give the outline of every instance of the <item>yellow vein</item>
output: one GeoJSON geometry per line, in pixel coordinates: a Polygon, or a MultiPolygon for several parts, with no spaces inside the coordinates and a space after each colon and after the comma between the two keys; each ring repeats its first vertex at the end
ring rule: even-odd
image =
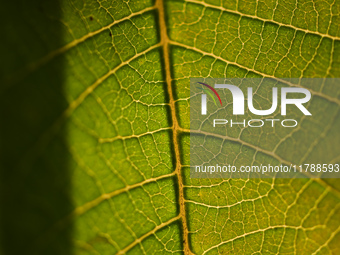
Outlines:
{"type": "Polygon", "coordinates": [[[179,125],[176,114],[176,107],[172,87],[171,80],[170,66],[169,39],[167,33],[167,29],[165,20],[165,16],[164,5],[163,0],[157,0],[156,4],[159,14],[159,27],[161,35],[161,41],[163,52],[164,63],[166,78],[166,82],[168,90],[170,108],[171,112],[173,135],[173,142],[175,154],[176,162],[176,167],[175,171],[177,175],[178,180],[178,184],[179,192],[178,190],[179,198],[180,214],[182,221],[183,236],[183,240],[184,254],[191,254],[189,243],[189,235],[186,215],[183,183],[181,170],[180,147],[178,141],[178,135],[179,125]]]}
{"type": "Polygon", "coordinates": [[[149,183],[156,182],[163,179],[169,178],[175,176],[175,172],[172,172],[172,173],[153,178],[146,179],[143,181],[135,184],[129,185],[123,188],[109,193],[105,193],[100,196],[97,198],[83,205],[78,207],[69,215],[63,221],[72,219],[83,214],[89,210],[97,206],[103,202],[104,201],[112,198],[120,194],[125,193],[136,188],[140,187],[149,183]]]}
{"type": "Polygon", "coordinates": [[[319,248],[311,255],[318,254],[322,249],[323,248],[324,248],[329,245],[329,244],[340,231],[340,225],[335,231],[331,233],[330,237],[328,239],[323,245],[319,246],[319,248]]]}
{"type": "MultiPolygon", "coordinates": [[[[235,62],[229,61],[219,56],[214,55],[216,54],[206,52],[195,47],[186,45],[175,41],[170,41],[170,44],[174,45],[197,52],[206,56],[210,56],[211,57],[222,61],[228,64],[234,65],[245,70],[249,72],[252,72],[261,75],[261,76],[271,78],[286,84],[290,86],[298,87],[302,87],[297,84],[294,84],[287,81],[279,78],[272,75],[265,74],[255,70],[256,69],[248,68],[235,62]]],[[[334,98],[317,91],[311,90],[313,89],[308,88],[308,89],[313,95],[318,96],[336,104],[340,105],[340,101],[338,98],[334,98]]]]}
{"type": "Polygon", "coordinates": [[[179,215],[157,226],[151,231],[145,234],[139,238],[137,239],[129,245],[122,250],[115,254],[118,254],[116,255],[124,254],[136,245],[140,243],[149,236],[153,234],[157,231],[161,229],[166,226],[167,226],[176,221],[180,219],[181,217],[181,215],[179,215]]]}
{"type": "Polygon", "coordinates": [[[212,5],[204,2],[193,0],[186,0],[186,2],[191,3],[197,4],[205,7],[215,9],[224,12],[236,14],[242,17],[245,17],[262,21],[263,22],[270,22],[277,25],[281,27],[285,27],[289,28],[309,34],[313,34],[324,38],[328,38],[332,40],[340,40],[340,37],[334,36],[328,34],[324,34],[317,31],[314,31],[297,27],[290,24],[285,24],[274,20],[262,18],[258,16],[254,16],[247,14],[234,10],[229,9],[219,6],[212,5]]]}
{"type": "Polygon", "coordinates": [[[96,35],[108,29],[117,24],[143,14],[147,12],[155,9],[155,6],[152,6],[140,11],[131,14],[121,19],[116,20],[108,25],[101,28],[95,31],[89,33],[85,35],[80,38],[76,39],[69,43],[57,49],[52,51],[43,57],[36,61],[28,64],[21,70],[11,75],[7,79],[7,86],[11,84],[15,83],[21,80],[25,77],[32,72],[36,70],[40,67],[46,64],[56,57],[66,52],[79,44],[96,35]]]}
{"type": "Polygon", "coordinates": [[[139,138],[143,137],[147,135],[153,135],[153,134],[168,130],[171,130],[171,127],[167,127],[165,128],[161,128],[156,130],[144,132],[144,133],[136,135],[122,136],[119,135],[112,138],[100,138],[98,139],[99,143],[104,143],[113,142],[117,140],[125,140],[135,138],[139,138]]]}
{"type": "MultiPolygon", "coordinates": [[[[246,142],[238,138],[235,138],[207,132],[204,131],[192,130],[180,128],[180,131],[183,132],[201,134],[207,136],[209,136],[231,141],[242,144],[243,145],[253,149],[267,155],[272,157],[282,163],[286,165],[290,165],[292,164],[294,165],[295,164],[286,160],[285,160],[273,152],[263,149],[259,147],[246,142]]],[[[312,179],[321,185],[326,188],[330,188],[334,194],[336,194],[339,199],[340,197],[340,191],[336,189],[328,184],[323,180],[319,178],[314,178],[312,179]]],[[[307,173],[303,173],[307,175],[309,174],[307,173]]]]}
{"type": "Polygon", "coordinates": [[[231,208],[241,204],[251,202],[255,202],[259,200],[263,199],[266,197],[268,197],[270,191],[272,191],[272,189],[270,189],[265,195],[257,197],[258,198],[250,199],[244,199],[239,201],[232,204],[222,205],[212,205],[201,202],[193,201],[195,200],[184,200],[188,203],[190,203],[204,207],[216,209],[220,209],[231,208]]]}
{"type": "Polygon", "coordinates": [[[87,212],[88,211],[94,208],[103,202],[116,196],[123,193],[129,192],[129,191],[147,184],[175,176],[176,172],[172,172],[172,173],[153,178],[147,179],[141,182],[135,184],[129,185],[123,188],[109,193],[105,193],[93,200],[88,202],[83,205],[76,208],[68,215],[57,222],[49,229],[39,238],[37,239],[36,244],[37,247],[43,244],[48,243],[48,240],[51,240],[58,233],[68,225],[71,221],[87,212]]]}
{"type": "Polygon", "coordinates": [[[317,225],[313,227],[305,228],[301,226],[296,226],[280,225],[276,225],[274,226],[270,226],[266,228],[262,229],[260,229],[249,232],[243,234],[230,239],[225,241],[223,241],[218,244],[211,247],[203,252],[202,254],[205,254],[214,249],[219,249],[217,248],[225,244],[233,242],[239,239],[248,237],[248,236],[260,233],[264,234],[266,231],[278,229],[293,229],[297,230],[310,231],[321,228],[322,229],[326,228],[325,227],[321,225],[317,225]]]}
{"type": "Polygon", "coordinates": [[[37,142],[26,154],[23,158],[22,163],[25,169],[29,169],[29,167],[48,144],[51,139],[58,133],[61,127],[64,122],[73,112],[85,99],[89,95],[104,81],[122,67],[128,64],[135,59],[151,51],[156,48],[160,47],[160,43],[157,44],[150,47],[144,51],[137,54],[128,60],[121,63],[116,67],[98,79],[84,91],[80,94],[78,98],[71,102],[68,107],[61,115],[52,125],[40,138],[37,142]]]}

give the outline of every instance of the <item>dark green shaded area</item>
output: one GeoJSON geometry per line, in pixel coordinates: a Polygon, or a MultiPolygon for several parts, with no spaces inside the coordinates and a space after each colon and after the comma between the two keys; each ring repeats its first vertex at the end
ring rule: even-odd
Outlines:
{"type": "Polygon", "coordinates": [[[55,229],[61,227],[55,224],[68,214],[73,207],[69,197],[70,187],[69,159],[65,142],[65,133],[57,123],[67,105],[63,95],[63,59],[57,58],[52,63],[42,64],[41,60],[62,45],[61,36],[61,9],[59,1],[35,1],[7,1],[2,3],[0,14],[2,18],[1,29],[0,53],[1,57],[0,70],[0,156],[1,168],[0,191],[1,197],[0,204],[1,216],[0,214],[1,248],[3,254],[71,254],[70,243],[72,228],[62,229],[56,233],[55,229]]]}

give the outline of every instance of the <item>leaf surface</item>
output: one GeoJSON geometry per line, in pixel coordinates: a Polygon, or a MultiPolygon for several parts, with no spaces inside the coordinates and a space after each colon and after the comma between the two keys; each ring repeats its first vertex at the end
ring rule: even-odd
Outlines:
{"type": "MultiPolygon", "coordinates": [[[[7,22],[3,24],[5,37],[0,44],[2,60],[1,69],[1,118],[4,123],[1,128],[2,178],[2,247],[5,254],[105,254],[338,254],[340,237],[340,193],[337,180],[303,179],[189,179],[190,77],[276,77],[287,78],[318,77],[340,77],[340,1],[333,1],[212,1],[115,1],[35,1],[31,3],[8,4],[0,11],[7,22]]],[[[340,92],[338,87],[319,87],[307,84],[312,93],[312,99],[308,107],[315,117],[314,122],[299,116],[300,127],[295,129],[264,130],[234,129],[224,136],[223,149],[231,162],[242,163],[301,164],[319,157],[328,162],[339,163],[340,92]]],[[[268,106],[271,99],[270,88],[262,87],[256,93],[256,104],[268,106]]]]}

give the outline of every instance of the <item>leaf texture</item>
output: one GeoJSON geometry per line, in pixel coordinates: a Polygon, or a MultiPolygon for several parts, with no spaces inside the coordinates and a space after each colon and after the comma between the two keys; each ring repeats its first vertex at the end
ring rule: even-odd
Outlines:
{"type": "MultiPolygon", "coordinates": [[[[161,0],[107,1],[76,0],[6,2],[0,12],[4,19],[1,46],[1,187],[1,245],[3,254],[340,254],[340,192],[337,179],[191,179],[189,175],[190,77],[268,77],[291,78],[340,76],[340,2],[323,0],[314,1],[292,0],[165,1],[161,0]]],[[[254,162],[278,164],[307,162],[318,157],[316,152],[322,150],[326,162],[339,163],[339,120],[340,91],[338,87],[307,86],[312,93],[312,103],[308,106],[316,117],[314,122],[302,118],[300,128],[289,130],[257,130],[235,129],[226,135],[224,141],[229,159],[247,164],[254,162]]],[[[258,91],[258,103],[270,100],[269,87],[258,91]]]]}

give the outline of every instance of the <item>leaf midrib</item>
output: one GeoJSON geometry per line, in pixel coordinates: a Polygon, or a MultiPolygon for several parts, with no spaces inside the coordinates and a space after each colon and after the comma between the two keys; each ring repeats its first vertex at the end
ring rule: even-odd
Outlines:
{"type": "Polygon", "coordinates": [[[186,214],[184,192],[182,176],[181,169],[182,171],[181,163],[180,148],[178,140],[179,128],[179,123],[177,117],[175,101],[174,96],[174,92],[172,89],[172,81],[170,69],[169,36],[168,38],[164,9],[164,4],[163,0],[157,0],[156,5],[158,10],[159,22],[159,26],[161,37],[161,41],[163,53],[164,66],[165,68],[166,81],[168,92],[172,124],[172,129],[173,133],[172,137],[175,156],[176,166],[175,172],[177,177],[178,183],[178,194],[180,214],[182,225],[184,254],[188,255],[193,253],[190,251],[189,242],[189,234],[186,214]]]}

